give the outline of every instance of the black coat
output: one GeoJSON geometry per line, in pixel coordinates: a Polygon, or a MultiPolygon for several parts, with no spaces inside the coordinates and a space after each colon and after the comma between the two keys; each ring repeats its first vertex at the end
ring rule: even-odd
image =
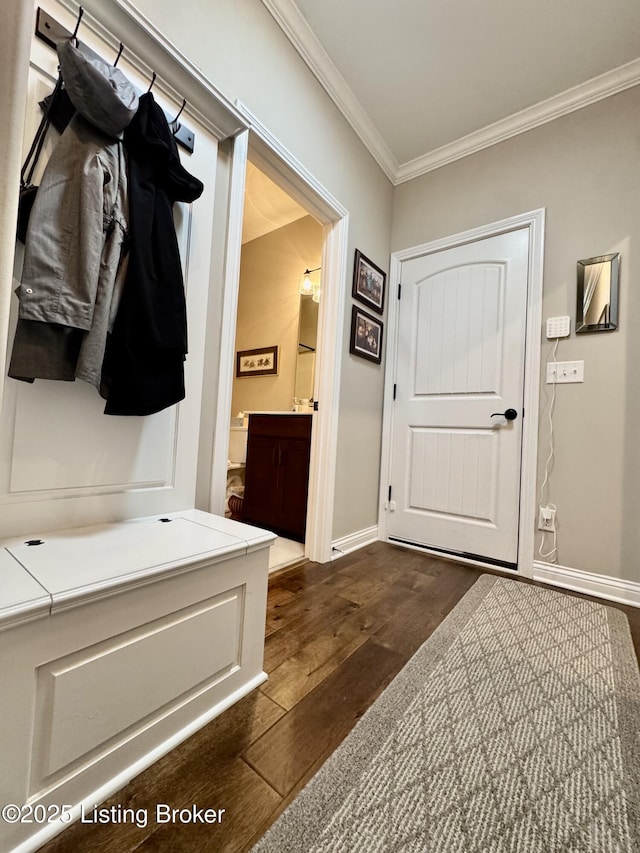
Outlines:
{"type": "Polygon", "coordinates": [[[124,134],[124,144],[129,164],[130,244],[127,276],[113,330],[108,340],[102,372],[103,383],[101,391],[106,399],[105,415],[150,415],[184,399],[184,361],[187,351],[187,330],[184,285],[172,210],[175,201],[192,202],[201,195],[204,185],[181,166],[175,141],[163,112],[149,92],[141,96],[138,111],[124,134]]]}

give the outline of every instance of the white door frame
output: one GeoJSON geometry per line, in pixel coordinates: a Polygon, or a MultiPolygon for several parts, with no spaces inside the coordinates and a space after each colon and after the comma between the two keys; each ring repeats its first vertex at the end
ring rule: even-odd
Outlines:
{"type": "Polygon", "coordinates": [[[323,225],[322,290],[318,323],[318,347],[320,358],[316,370],[314,399],[319,400],[319,409],[314,415],[309,480],[305,556],[317,562],[328,562],[331,558],[341,360],[341,335],[344,319],[344,284],[347,275],[348,212],[267,129],[245,105],[238,101],[235,106],[249,126],[249,132],[235,137],[230,190],[228,243],[225,269],[216,422],[211,475],[210,512],[224,514],[229,428],[235,356],[235,328],[237,315],[245,171],[248,157],[269,177],[299,203],[323,225]]]}
{"type": "MultiPolygon", "coordinates": [[[[403,262],[522,228],[529,229],[529,266],[527,292],[527,315],[525,344],[524,399],[518,540],[518,572],[525,577],[533,577],[538,431],[542,304],[545,209],[539,209],[393,253],[391,257],[390,280],[395,290],[390,291],[387,322],[388,334],[387,339],[379,517],[380,539],[387,541],[387,505],[388,485],[390,481],[393,419],[393,388],[395,380],[399,311],[397,293],[403,262]]],[[[455,557],[459,561],[483,565],[496,569],[492,564],[455,557]]],[[[441,552],[433,552],[436,556],[443,557],[441,552]]]]}

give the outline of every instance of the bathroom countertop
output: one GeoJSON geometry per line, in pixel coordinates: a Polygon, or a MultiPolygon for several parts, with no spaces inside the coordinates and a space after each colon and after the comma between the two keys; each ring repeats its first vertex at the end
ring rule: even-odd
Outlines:
{"type": "Polygon", "coordinates": [[[305,415],[314,413],[312,407],[309,407],[303,411],[297,411],[285,410],[281,411],[263,410],[255,410],[247,411],[245,414],[249,415],[253,414],[270,415],[276,415],[280,416],[285,415],[305,415]]]}

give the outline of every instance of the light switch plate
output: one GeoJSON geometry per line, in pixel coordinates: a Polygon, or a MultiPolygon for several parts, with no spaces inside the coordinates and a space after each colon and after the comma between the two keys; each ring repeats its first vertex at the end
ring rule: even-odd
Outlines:
{"type": "Polygon", "coordinates": [[[563,337],[567,337],[570,333],[570,318],[568,315],[549,318],[547,319],[546,336],[549,339],[554,339],[563,337]]]}
{"type": "Polygon", "coordinates": [[[551,362],[547,363],[546,384],[554,384],[579,383],[584,382],[584,361],[574,361],[570,362],[551,362]]]}

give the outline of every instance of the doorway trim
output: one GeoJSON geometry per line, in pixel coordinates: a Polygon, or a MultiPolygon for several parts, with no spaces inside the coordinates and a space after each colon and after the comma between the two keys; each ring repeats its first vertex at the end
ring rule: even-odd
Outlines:
{"type": "Polygon", "coordinates": [[[322,294],[318,322],[318,347],[320,358],[316,370],[314,399],[319,400],[319,409],[313,416],[305,546],[305,557],[319,563],[330,562],[334,506],[339,400],[342,353],[341,337],[344,321],[344,299],[343,284],[346,280],[349,213],[279,141],[242,102],[236,101],[236,108],[249,127],[249,133],[241,135],[234,140],[229,206],[229,229],[224,284],[224,294],[218,384],[218,398],[211,474],[210,512],[224,514],[229,426],[235,357],[235,326],[237,314],[241,247],[241,233],[246,165],[249,158],[270,178],[319,221],[323,228],[322,273],[322,294]]]}
{"type": "MultiPolygon", "coordinates": [[[[518,529],[518,572],[525,577],[533,577],[539,407],[541,336],[545,209],[541,208],[453,235],[396,252],[391,255],[390,280],[395,288],[395,297],[400,280],[402,263],[413,259],[512,231],[527,228],[529,233],[529,253],[524,378],[524,405],[520,489],[520,511],[518,529]]],[[[397,355],[399,307],[397,298],[390,298],[388,304],[388,335],[387,340],[379,512],[380,539],[387,542],[388,485],[390,481],[393,416],[393,393],[397,355]]],[[[455,557],[460,561],[496,568],[492,565],[455,557]]],[[[443,554],[432,552],[441,558],[443,554]]],[[[429,548],[419,549],[428,552],[429,548]]]]}

